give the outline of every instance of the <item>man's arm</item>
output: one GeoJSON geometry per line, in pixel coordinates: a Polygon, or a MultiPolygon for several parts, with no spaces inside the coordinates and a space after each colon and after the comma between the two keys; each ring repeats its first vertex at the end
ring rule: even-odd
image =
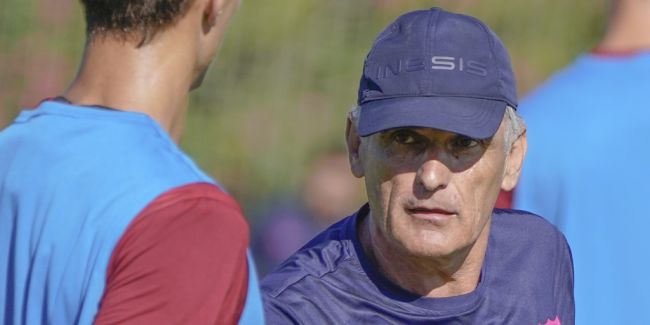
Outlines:
{"type": "Polygon", "coordinates": [[[248,281],[246,251],[248,244],[248,226],[237,203],[214,185],[201,183],[184,186],[167,192],[155,200],[136,217],[124,233],[114,251],[107,272],[107,284],[95,324],[235,324],[240,317],[246,297],[248,281]]]}

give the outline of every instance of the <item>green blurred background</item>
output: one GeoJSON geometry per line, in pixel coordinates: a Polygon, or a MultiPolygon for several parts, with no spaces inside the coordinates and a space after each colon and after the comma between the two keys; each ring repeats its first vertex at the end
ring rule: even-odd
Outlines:
{"type": "MultiPolygon", "coordinates": [[[[205,84],[192,95],[186,130],[181,145],[202,167],[221,182],[241,203],[246,213],[262,202],[299,191],[310,161],[323,152],[344,149],[345,112],[355,104],[358,80],[363,60],[374,38],[387,24],[404,11],[435,6],[472,15],[484,21],[499,34],[510,51],[519,83],[519,95],[523,95],[577,55],[594,47],[605,26],[607,0],[484,0],[426,1],[404,0],[244,0],[231,26],[218,58],[214,63],[205,84]]],[[[84,23],[79,2],[72,0],[0,0],[0,127],[6,126],[22,108],[35,105],[43,98],[61,93],[75,74],[83,48],[84,23]]]]}

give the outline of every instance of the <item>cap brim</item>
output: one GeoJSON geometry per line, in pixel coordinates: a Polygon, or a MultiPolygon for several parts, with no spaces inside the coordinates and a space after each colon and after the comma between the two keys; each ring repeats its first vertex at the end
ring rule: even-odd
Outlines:
{"type": "Polygon", "coordinates": [[[503,101],[486,99],[461,97],[400,97],[372,101],[362,104],[358,130],[359,136],[366,136],[393,128],[408,127],[424,127],[442,130],[464,135],[472,138],[483,139],[493,136],[497,130],[503,118],[505,110],[507,104],[503,101]]]}

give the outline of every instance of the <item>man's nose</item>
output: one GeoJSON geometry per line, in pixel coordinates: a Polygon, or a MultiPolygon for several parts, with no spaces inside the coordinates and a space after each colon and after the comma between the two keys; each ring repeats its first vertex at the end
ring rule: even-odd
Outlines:
{"type": "Polygon", "coordinates": [[[439,159],[430,157],[420,165],[416,175],[416,180],[423,189],[428,192],[434,192],[438,190],[446,188],[451,178],[452,172],[446,165],[444,162],[439,159]]]}

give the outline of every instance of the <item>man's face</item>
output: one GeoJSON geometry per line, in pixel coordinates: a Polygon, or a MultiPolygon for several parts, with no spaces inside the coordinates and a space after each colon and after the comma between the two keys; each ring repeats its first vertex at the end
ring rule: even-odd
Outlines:
{"type": "Polygon", "coordinates": [[[442,258],[449,257],[470,247],[486,228],[502,184],[506,162],[506,156],[503,132],[505,127],[503,122],[498,131],[491,139],[477,140],[453,133],[425,128],[409,128],[393,129],[361,139],[358,149],[358,163],[353,162],[353,170],[357,176],[364,176],[371,210],[370,224],[376,236],[388,246],[412,256],[442,258]]]}

